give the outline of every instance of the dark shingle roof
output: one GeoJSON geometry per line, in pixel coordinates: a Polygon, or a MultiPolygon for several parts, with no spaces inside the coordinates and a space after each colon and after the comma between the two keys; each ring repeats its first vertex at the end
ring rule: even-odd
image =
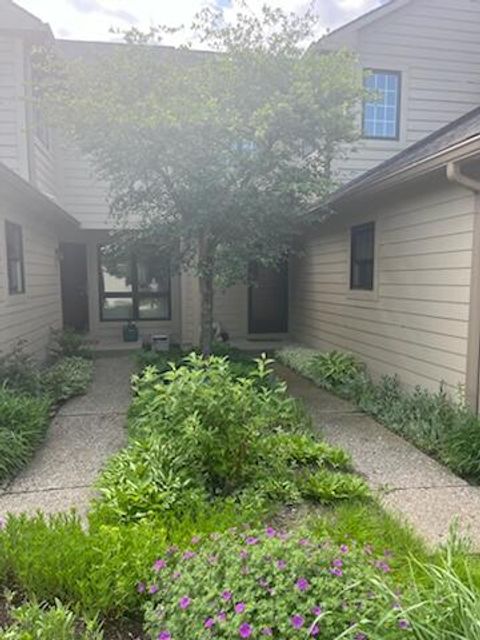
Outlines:
{"type": "Polygon", "coordinates": [[[349,195],[360,189],[368,188],[392,176],[400,171],[405,170],[442,152],[447,151],[458,144],[480,136],[480,107],[477,107],[463,116],[429,135],[401,152],[346,184],[334,193],[331,200],[336,201],[348,193],[349,195]]]}

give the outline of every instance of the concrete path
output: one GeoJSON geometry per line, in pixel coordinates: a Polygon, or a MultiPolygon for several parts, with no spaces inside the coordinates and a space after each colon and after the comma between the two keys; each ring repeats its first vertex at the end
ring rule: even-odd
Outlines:
{"type": "Polygon", "coordinates": [[[316,426],[330,443],[340,446],[350,453],[355,469],[367,479],[385,507],[401,516],[412,525],[427,542],[433,545],[447,541],[452,521],[458,520],[460,532],[470,538],[475,549],[480,552],[480,487],[473,487],[446,468],[421,452],[405,440],[358,411],[354,405],[322,390],[285,367],[276,366],[277,373],[287,382],[290,393],[304,401],[316,426]]]}
{"type": "Polygon", "coordinates": [[[125,443],[126,437],[124,428],[125,416],[130,400],[130,377],[133,366],[132,356],[122,356],[97,358],[94,363],[94,379],[87,394],[67,402],[61,409],[50,426],[45,442],[30,463],[0,494],[0,514],[27,512],[31,514],[39,510],[48,514],[77,508],[80,514],[85,514],[93,492],[92,486],[106,460],[125,443]]]}

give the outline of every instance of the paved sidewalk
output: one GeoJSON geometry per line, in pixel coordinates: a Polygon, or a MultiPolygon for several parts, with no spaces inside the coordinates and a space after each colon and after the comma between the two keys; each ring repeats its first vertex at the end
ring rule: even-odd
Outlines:
{"type": "Polygon", "coordinates": [[[421,452],[414,446],[365,415],[358,412],[355,406],[319,388],[287,368],[277,365],[276,371],[287,382],[290,393],[304,401],[317,427],[329,442],[342,447],[350,453],[355,469],[366,478],[370,485],[378,494],[383,505],[409,522],[428,543],[435,545],[447,541],[451,524],[456,519],[462,533],[471,539],[475,550],[480,551],[480,487],[473,487],[446,468],[421,452]]]}
{"type": "Polygon", "coordinates": [[[130,400],[130,380],[133,364],[131,356],[97,358],[94,363],[94,379],[87,394],[71,400],[62,407],[50,426],[45,442],[30,463],[0,494],[0,514],[26,512],[31,514],[39,510],[48,513],[77,509],[81,514],[85,514],[93,492],[92,486],[106,460],[125,444],[126,436],[124,428],[125,416],[130,400]]]}

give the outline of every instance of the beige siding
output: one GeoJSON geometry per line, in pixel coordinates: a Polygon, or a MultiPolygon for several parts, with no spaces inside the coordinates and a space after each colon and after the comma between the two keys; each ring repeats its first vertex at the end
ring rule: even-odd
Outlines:
{"type": "Polygon", "coordinates": [[[473,238],[474,198],[468,191],[448,185],[404,195],[399,201],[384,204],[382,209],[343,218],[320,227],[317,235],[307,241],[305,256],[293,265],[291,301],[291,325],[294,339],[322,350],[338,349],[352,352],[366,362],[374,374],[398,374],[405,383],[411,385],[420,384],[435,390],[442,380],[452,389],[459,383],[465,384],[473,238]],[[349,288],[349,251],[350,225],[376,220],[375,292],[352,292],[349,288]]]}
{"type": "Polygon", "coordinates": [[[0,36],[0,161],[28,180],[27,142],[26,137],[26,115],[24,93],[23,47],[21,40],[17,38],[0,36]]]}
{"type": "Polygon", "coordinates": [[[360,140],[347,158],[338,162],[338,171],[343,180],[352,178],[386,159],[477,106],[480,102],[480,3],[468,0],[414,0],[405,6],[374,22],[359,31],[353,45],[362,67],[402,71],[402,97],[400,141],[379,140],[360,140]]]}
{"type": "Polygon", "coordinates": [[[33,212],[26,211],[2,201],[0,205],[0,352],[6,352],[12,349],[19,340],[27,340],[29,352],[42,359],[45,355],[51,327],[57,328],[61,326],[62,320],[59,262],[57,254],[58,240],[53,223],[47,223],[33,212]],[[23,294],[9,295],[6,266],[5,219],[22,225],[25,272],[26,292],[23,294]]]}
{"type": "Polygon", "coordinates": [[[214,320],[220,323],[222,327],[229,335],[233,339],[246,337],[248,333],[248,292],[246,284],[238,284],[228,289],[217,291],[215,296],[214,305],[214,320]]]}
{"type": "Polygon", "coordinates": [[[105,229],[113,227],[112,222],[109,218],[109,207],[107,202],[108,192],[108,186],[96,177],[93,165],[72,146],[64,143],[61,150],[62,158],[62,176],[63,180],[62,195],[62,204],[70,214],[74,216],[81,224],[82,228],[89,229],[105,229]]]}

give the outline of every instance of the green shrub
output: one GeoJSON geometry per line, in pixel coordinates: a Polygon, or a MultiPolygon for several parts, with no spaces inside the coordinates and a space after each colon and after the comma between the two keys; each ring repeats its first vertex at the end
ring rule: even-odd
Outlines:
{"type": "Polygon", "coordinates": [[[192,353],[181,367],[174,366],[163,375],[153,368],[148,368],[133,381],[136,395],[130,410],[129,425],[132,443],[113,458],[101,478],[98,487],[102,496],[94,509],[108,522],[126,522],[149,518],[183,517],[189,513],[196,514],[220,498],[233,498],[242,510],[265,512],[273,502],[297,502],[304,495],[310,499],[326,501],[345,497],[350,489],[352,496],[364,495],[366,490],[362,481],[333,470],[348,471],[348,458],[343,452],[316,441],[308,430],[309,422],[303,410],[286,392],[285,385],[269,385],[270,361],[263,358],[256,361],[256,368],[245,377],[237,378],[227,359],[213,356],[207,360],[192,353]],[[325,481],[323,492],[320,486],[322,477],[325,481]],[[316,475],[320,468],[323,476],[316,475]]]}
{"type": "Polygon", "coordinates": [[[9,616],[11,620],[11,624],[8,628],[0,629],[0,640],[103,640],[103,634],[96,620],[78,620],[76,615],[69,609],[57,601],[53,607],[43,606],[36,603],[28,603],[9,610],[9,616]]]}
{"type": "Polygon", "coordinates": [[[36,397],[11,391],[7,389],[0,389],[0,482],[9,478],[26,464],[42,441],[49,425],[50,407],[50,402],[49,398],[36,397]]]}
{"type": "Polygon", "coordinates": [[[62,358],[45,371],[42,380],[42,386],[45,392],[52,398],[54,402],[62,402],[72,397],[85,394],[92,379],[93,370],[93,366],[92,362],[83,358],[76,356],[62,358]]]}
{"type": "Polygon", "coordinates": [[[41,393],[41,381],[38,366],[32,356],[25,351],[26,341],[19,341],[9,353],[5,354],[0,357],[0,386],[8,389],[22,393],[27,393],[33,395],[37,395],[41,393]]]}
{"type": "Polygon", "coordinates": [[[371,586],[375,577],[389,569],[384,558],[378,559],[352,544],[335,546],[327,541],[319,545],[300,534],[290,537],[269,527],[263,532],[229,533],[201,541],[186,552],[160,556],[142,582],[142,588],[145,592],[146,631],[150,639],[166,638],[199,640],[208,636],[225,639],[270,637],[285,640],[318,636],[330,640],[338,638],[370,638],[369,631],[381,627],[383,640],[401,637],[393,621],[389,624],[380,624],[386,610],[395,600],[388,594],[377,594],[371,586]]]}
{"type": "Polygon", "coordinates": [[[63,358],[76,357],[87,359],[92,359],[92,352],[86,343],[85,336],[71,328],[64,329],[51,329],[50,359],[55,360],[63,358]]]}
{"type": "Polygon", "coordinates": [[[328,390],[335,391],[344,395],[349,395],[349,390],[351,386],[362,371],[363,367],[353,355],[336,351],[332,351],[327,353],[314,355],[309,361],[308,367],[309,375],[316,383],[328,390]]]}

